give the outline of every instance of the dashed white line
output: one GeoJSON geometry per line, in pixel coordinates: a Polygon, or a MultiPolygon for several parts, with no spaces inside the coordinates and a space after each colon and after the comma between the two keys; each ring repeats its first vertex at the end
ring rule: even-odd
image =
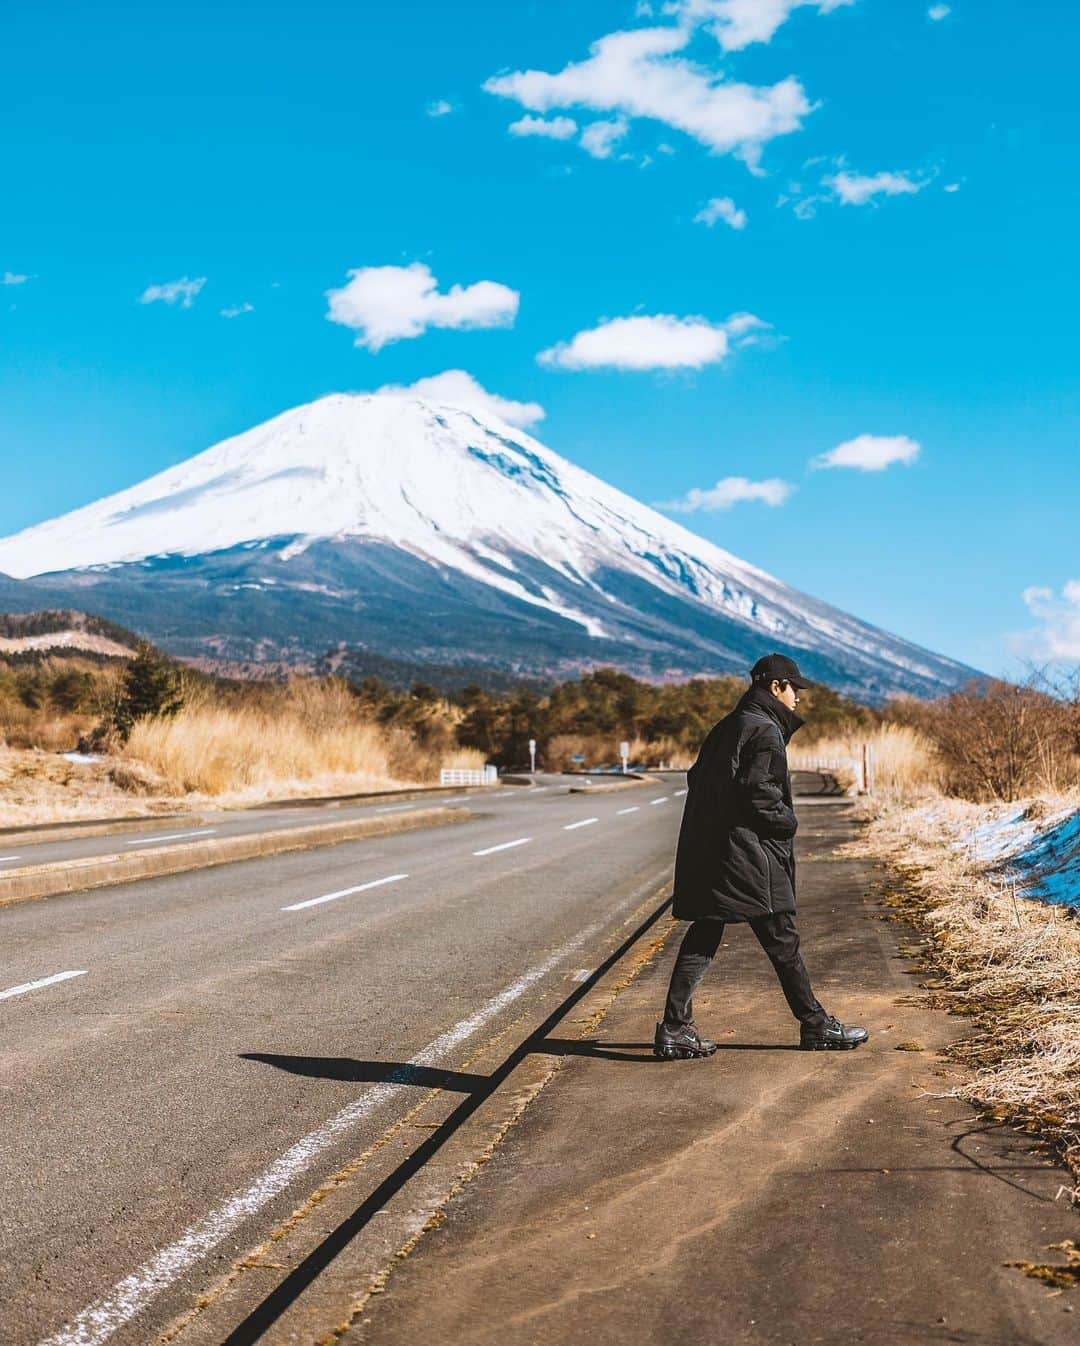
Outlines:
{"type": "Polygon", "coordinates": [[[617,815],[625,815],[639,811],[639,806],[632,806],[617,810],[617,815]]]}
{"type": "Polygon", "coordinates": [[[157,835],[130,841],[125,844],[132,846],[150,844],[157,841],[164,841],[213,834],[217,828],[205,828],[201,829],[170,834],[157,835]]]}
{"type": "Polygon", "coordinates": [[[525,837],[496,845],[472,852],[476,857],[485,856],[501,851],[513,848],[529,843],[533,838],[525,837]]]}
{"type": "Polygon", "coordinates": [[[409,877],[408,874],[394,874],[354,886],[283,907],[281,911],[291,911],[303,909],[338,899],[352,894],[403,880],[409,877]]]}
{"type": "Polygon", "coordinates": [[[419,806],[414,803],[408,803],[391,806],[385,806],[375,809],[375,813],[383,813],[393,811],[399,811],[409,809],[414,809],[419,806]]]}
{"type": "Polygon", "coordinates": [[[668,801],[668,796],[663,796],[649,801],[651,805],[656,805],[661,804],[668,801]]]}
{"type": "Polygon", "coordinates": [[[587,980],[592,974],[592,970],[588,968],[584,968],[574,972],[571,979],[576,983],[581,983],[587,980]]]}
{"type": "Polygon", "coordinates": [[[0,1000],[22,994],[45,986],[63,981],[86,974],[86,970],[68,970],[0,991],[0,1000]]]}
{"type": "Polygon", "coordinates": [[[685,796],[689,791],[685,788],[674,791],[674,796],[677,797],[685,796]]]}
{"type": "Polygon", "coordinates": [[[0,863],[13,861],[18,859],[21,857],[18,855],[9,855],[7,856],[0,856],[0,863]]]}
{"type": "Polygon", "coordinates": [[[436,1066],[461,1042],[465,1041],[600,930],[601,923],[592,924],[485,1004],[482,1008],[431,1042],[384,1082],[376,1084],[282,1154],[245,1189],[235,1194],[204,1218],[187,1228],[175,1242],[157,1252],[150,1260],[115,1284],[111,1291],[85,1308],[39,1346],[99,1346],[147,1307],[181,1275],[226,1238],[238,1226],[284,1190],[344,1134],[379,1106],[392,1101],[415,1085],[415,1068],[436,1066]]]}
{"type": "Polygon", "coordinates": [[[564,826],[564,830],[573,830],[591,825],[599,821],[599,817],[591,817],[564,826]]]}

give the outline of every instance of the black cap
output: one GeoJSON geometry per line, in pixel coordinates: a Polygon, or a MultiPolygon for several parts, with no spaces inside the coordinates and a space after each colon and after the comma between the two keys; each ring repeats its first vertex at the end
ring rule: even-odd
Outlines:
{"type": "Polygon", "coordinates": [[[786,682],[799,689],[805,689],[811,685],[801,673],[795,661],[779,653],[773,653],[759,659],[752,668],[750,675],[753,680],[777,681],[786,682]]]}

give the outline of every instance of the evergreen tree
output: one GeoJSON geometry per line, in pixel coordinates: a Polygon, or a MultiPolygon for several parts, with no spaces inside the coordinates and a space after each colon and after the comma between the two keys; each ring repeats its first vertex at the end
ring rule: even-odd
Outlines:
{"type": "Polygon", "coordinates": [[[113,726],[123,739],[127,739],[136,721],[149,716],[171,716],[179,710],[183,702],[180,672],[149,643],[140,642],[133,657],[126,667],[119,696],[113,710],[113,726]]]}

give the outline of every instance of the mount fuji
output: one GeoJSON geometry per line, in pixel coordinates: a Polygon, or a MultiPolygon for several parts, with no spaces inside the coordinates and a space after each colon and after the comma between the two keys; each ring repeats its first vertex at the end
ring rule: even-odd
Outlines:
{"type": "Polygon", "coordinates": [[[548,678],[609,664],[649,678],[744,672],[759,655],[777,648],[795,656],[810,676],[863,699],[880,700],[895,692],[936,695],[976,675],[973,670],[875,628],[789,587],[587,473],[496,415],[389,391],[372,394],[334,394],[291,410],[120,493],[0,540],[0,606],[21,612],[45,606],[79,607],[136,628],[179,657],[208,661],[363,667],[365,658],[548,678]]]}

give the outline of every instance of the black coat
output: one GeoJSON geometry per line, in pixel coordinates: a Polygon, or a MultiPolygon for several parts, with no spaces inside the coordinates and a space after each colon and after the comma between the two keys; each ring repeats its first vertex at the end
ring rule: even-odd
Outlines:
{"type": "Polygon", "coordinates": [[[732,922],[749,920],[775,912],[790,912],[795,910],[795,865],[792,842],[798,826],[793,809],[786,744],[803,721],[763,687],[750,687],[733,712],[711,729],[688,776],[688,787],[675,864],[674,916],[683,920],[709,918],[732,922]]]}

